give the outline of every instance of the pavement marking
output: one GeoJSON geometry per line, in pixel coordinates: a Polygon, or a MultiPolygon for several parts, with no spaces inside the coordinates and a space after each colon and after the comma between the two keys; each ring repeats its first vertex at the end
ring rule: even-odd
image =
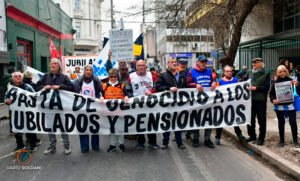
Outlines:
{"type": "Polygon", "coordinates": [[[10,156],[16,154],[15,152],[12,152],[8,154],[1,157],[0,156],[0,160],[10,156]]]}
{"type": "Polygon", "coordinates": [[[168,149],[170,153],[172,158],[173,158],[175,164],[179,171],[180,176],[181,174],[182,180],[185,180],[189,181],[194,180],[193,178],[189,172],[185,165],[182,161],[178,153],[176,152],[178,151],[182,151],[177,149],[177,147],[174,147],[173,144],[169,144],[171,148],[172,149],[168,149]],[[177,150],[175,150],[176,148],[177,150]]]}
{"type": "Polygon", "coordinates": [[[210,181],[214,181],[215,179],[211,174],[207,168],[207,167],[203,162],[202,160],[198,158],[195,152],[191,147],[190,145],[186,144],[184,145],[186,145],[187,154],[188,152],[187,156],[191,159],[192,159],[195,165],[199,170],[199,173],[200,171],[201,175],[203,175],[205,179],[210,181]]]}

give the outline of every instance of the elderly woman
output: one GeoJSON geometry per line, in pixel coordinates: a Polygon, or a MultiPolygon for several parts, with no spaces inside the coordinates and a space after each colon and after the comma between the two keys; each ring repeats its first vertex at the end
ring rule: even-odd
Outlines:
{"type": "MultiPolygon", "coordinates": [[[[73,86],[69,78],[65,75],[61,73],[61,64],[59,60],[55,58],[54,58],[50,60],[50,73],[44,74],[41,78],[37,83],[36,87],[36,91],[38,91],[44,88],[47,89],[64,90],[73,92],[73,86]]],[[[48,149],[44,152],[45,155],[56,152],[56,135],[54,134],[49,134],[49,139],[50,145],[48,149]]],[[[63,139],[64,148],[64,153],[66,154],[70,154],[71,150],[69,144],[69,136],[66,134],[61,134],[62,139],[63,139]]]]}
{"type": "Polygon", "coordinates": [[[24,77],[23,78],[23,82],[30,85],[35,89],[36,85],[33,81],[32,83],[32,78],[33,74],[29,71],[28,70],[23,73],[24,77]]]}
{"type": "Polygon", "coordinates": [[[259,132],[259,136],[257,141],[257,145],[263,145],[266,133],[266,114],[267,100],[267,96],[270,86],[270,73],[265,72],[264,67],[263,59],[261,58],[256,58],[252,60],[253,68],[252,72],[253,76],[251,80],[251,86],[248,87],[248,90],[252,92],[252,101],[251,120],[251,124],[247,126],[248,130],[248,135],[251,136],[247,139],[247,143],[248,142],[256,141],[256,135],[255,128],[256,118],[257,116],[259,127],[260,125],[259,132]]]}
{"type": "MultiPolygon", "coordinates": [[[[93,97],[100,98],[101,82],[97,77],[93,75],[93,67],[90,65],[88,65],[84,67],[84,74],[74,81],[74,89],[75,93],[78,93],[82,95],[93,97]]],[[[85,153],[89,151],[89,135],[80,135],[80,141],[81,149],[82,153],[85,153]]],[[[92,149],[95,151],[99,151],[99,135],[92,135],[91,138],[92,149]]]]}

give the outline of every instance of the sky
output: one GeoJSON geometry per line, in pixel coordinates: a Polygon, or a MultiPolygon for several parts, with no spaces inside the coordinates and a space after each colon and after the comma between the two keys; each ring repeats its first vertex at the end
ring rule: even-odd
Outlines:
{"type": "MultiPolygon", "coordinates": [[[[115,14],[114,15],[115,22],[116,21],[119,21],[122,16],[123,18],[124,24],[125,29],[133,29],[133,40],[135,40],[140,34],[141,33],[140,28],[143,18],[142,14],[137,15],[128,17],[123,17],[125,14],[123,14],[127,12],[131,13],[139,11],[140,11],[141,13],[142,9],[143,0],[113,0],[114,10],[115,14]],[[141,8],[132,9],[128,9],[130,8],[135,5],[136,5],[140,7],[141,8]],[[125,21],[129,21],[140,22],[138,23],[128,23],[125,21]]],[[[101,19],[108,20],[110,20],[110,0],[106,0],[102,3],[101,14],[101,19]]],[[[102,37],[109,37],[109,31],[111,28],[111,23],[109,22],[102,22],[102,37]]],[[[145,19],[147,21],[153,20],[153,16],[149,15],[147,15],[145,19]]],[[[118,22],[117,22],[117,26],[118,26],[118,22]]]]}

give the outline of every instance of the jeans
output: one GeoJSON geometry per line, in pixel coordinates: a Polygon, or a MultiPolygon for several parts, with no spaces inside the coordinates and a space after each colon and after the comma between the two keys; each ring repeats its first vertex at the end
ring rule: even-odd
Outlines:
{"type": "MultiPolygon", "coordinates": [[[[180,145],[182,144],[182,140],[181,131],[176,131],[174,132],[175,136],[176,142],[179,146],[180,145]]],[[[166,132],[164,133],[163,134],[163,143],[164,145],[168,145],[169,142],[170,132],[166,132]]]]}
{"type": "MultiPolygon", "coordinates": [[[[156,134],[147,134],[148,140],[148,144],[152,145],[155,144],[156,144],[156,134]]],[[[141,135],[137,135],[138,144],[144,144],[145,142],[145,137],[142,133],[141,135]]]]}
{"type": "Polygon", "coordinates": [[[119,145],[124,144],[124,135],[119,135],[111,134],[110,137],[110,145],[116,146],[116,144],[117,140],[116,140],[118,136],[118,141],[119,145]]]}
{"type": "Polygon", "coordinates": [[[292,134],[294,143],[296,143],[298,142],[297,131],[296,111],[294,110],[290,110],[292,111],[275,111],[277,115],[278,121],[278,126],[280,138],[280,142],[284,142],[285,123],[285,113],[289,118],[289,122],[291,129],[292,134]]]}
{"type": "MultiPolygon", "coordinates": [[[[212,129],[205,129],[204,132],[205,130],[204,135],[205,142],[207,140],[210,140],[211,135],[212,131],[212,129]]],[[[200,130],[193,130],[191,131],[194,135],[193,140],[198,140],[199,141],[200,134],[200,130]]]]}
{"type": "MultiPolygon", "coordinates": [[[[81,150],[89,150],[89,135],[79,135],[80,139],[81,150]]],[[[98,149],[99,147],[99,135],[91,135],[91,139],[92,149],[98,149]]]]}
{"type": "MultiPolygon", "coordinates": [[[[49,137],[50,147],[55,148],[56,148],[56,144],[57,140],[56,139],[56,135],[54,134],[48,134],[49,137]]],[[[69,148],[69,136],[66,134],[61,134],[61,136],[63,140],[63,144],[65,148],[69,148]]]]}
{"type": "Polygon", "coordinates": [[[256,139],[256,134],[255,129],[256,119],[255,119],[257,116],[259,127],[259,135],[258,139],[262,141],[264,141],[266,133],[266,105],[267,107],[266,101],[256,101],[252,100],[252,104],[251,119],[251,124],[249,125],[247,125],[248,134],[252,139],[256,139]]]}
{"type": "MultiPolygon", "coordinates": [[[[223,128],[217,128],[216,130],[216,134],[215,138],[221,139],[221,135],[223,130],[223,128]]],[[[236,126],[235,125],[234,130],[237,136],[238,137],[242,135],[242,130],[238,127],[240,126],[236,126]]]]}

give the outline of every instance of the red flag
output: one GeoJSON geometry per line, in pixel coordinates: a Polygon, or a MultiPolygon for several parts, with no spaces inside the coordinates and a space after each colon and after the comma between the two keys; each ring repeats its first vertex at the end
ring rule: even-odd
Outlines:
{"type": "Polygon", "coordinates": [[[51,59],[54,58],[59,58],[59,54],[55,46],[52,42],[50,36],[47,37],[49,38],[50,52],[51,56],[52,54],[51,59]]]}
{"type": "Polygon", "coordinates": [[[62,63],[62,55],[63,57],[62,50],[62,46],[60,44],[60,60],[62,63]]]}

